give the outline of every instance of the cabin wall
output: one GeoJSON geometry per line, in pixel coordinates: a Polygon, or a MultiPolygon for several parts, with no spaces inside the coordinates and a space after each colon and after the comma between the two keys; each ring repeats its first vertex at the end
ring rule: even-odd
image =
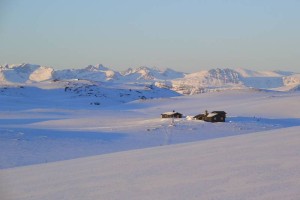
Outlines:
{"type": "Polygon", "coordinates": [[[181,114],[171,115],[166,115],[162,114],[161,117],[162,118],[182,118],[182,115],[181,114]]]}
{"type": "Polygon", "coordinates": [[[207,122],[225,122],[225,116],[219,115],[217,115],[213,117],[204,117],[204,119],[203,120],[207,122]]]}

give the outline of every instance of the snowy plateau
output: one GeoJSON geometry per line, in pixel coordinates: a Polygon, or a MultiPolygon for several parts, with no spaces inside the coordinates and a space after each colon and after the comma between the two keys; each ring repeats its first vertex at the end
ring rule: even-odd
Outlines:
{"type": "Polygon", "coordinates": [[[78,69],[55,70],[54,68],[30,64],[0,66],[0,200],[81,199],[126,199],[130,200],[151,199],[212,199],[216,200],[259,199],[300,199],[300,74],[286,71],[267,71],[261,72],[244,69],[213,69],[190,73],[177,72],[171,69],[162,69],[147,67],[141,67],[120,72],[99,65],[78,69]],[[191,117],[206,111],[227,111],[227,117],[225,122],[210,123],[199,120],[192,120],[191,117]],[[184,117],[174,120],[161,118],[159,114],[173,110],[182,113],[184,117]]]}

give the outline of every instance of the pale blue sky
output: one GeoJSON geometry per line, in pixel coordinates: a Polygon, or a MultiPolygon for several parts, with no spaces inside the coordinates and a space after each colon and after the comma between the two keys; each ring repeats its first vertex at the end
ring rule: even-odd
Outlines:
{"type": "Polygon", "coordinates": [[[205,69],[220,67],[235,68],[239,67],[257,70],[267,70],[276,69],[296,71],[300,72],[300,0],[295,0],[0,0],[0,64],[26,62],[55,67],[56,69],[69,68],[81,68],[91,64],[101,63],[116,70],[123,70],[129,67],[148,66],[167,67],[186,72],[193,72],[205,69]]]}

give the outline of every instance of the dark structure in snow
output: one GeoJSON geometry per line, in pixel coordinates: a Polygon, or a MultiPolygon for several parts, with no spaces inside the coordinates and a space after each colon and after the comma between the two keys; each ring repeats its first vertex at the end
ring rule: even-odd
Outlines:
{"type": "Polygon", "coordinates": [[[204,120],[205,116],[205,114],[199,114],[195,116],[192,118],[199,120],[204,120]]]}
{"type": "Polygon", "coordinates": [[[172,111],[174,112],[166,112],[161,114],[161,118],[182,118],[182,114],[178,112],[172,111]]]}
{"type": "Polygon", "coordinates": [[[209,122],[225,122],[226,116],[226,112],[222,111],[214,111],[210,113],[209,114],[206,110],[204,114],[201,114],[194,116],[194,119],[201,120],[209,122]]]}

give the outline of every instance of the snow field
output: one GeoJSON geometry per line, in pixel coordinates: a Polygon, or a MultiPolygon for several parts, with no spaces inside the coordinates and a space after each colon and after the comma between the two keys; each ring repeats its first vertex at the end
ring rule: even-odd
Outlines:
{"type": "MultiPolygon", "coordinates": [[[[82,157],[136,149],[204,140],[235,135],[238,135],[296,126],[300,126],[299,113],[294,111],[299,101],[299,93],[262,92],[251,90],[241,91],[239,90],[180,97],[152,99],[144,101],[139,100],[132,102],[108,106],[90,106],[79,98],[81,104],[69,105],[70,109],[63,109],[64,104],[57,106],[62,100],[61,96],[56,93],[49,93],[48,101],[43,101],[42,95],[36,94],[37,98],[31,98],[29,108],[24,110],[24,104],[17,104],[13,102],[14,96],[5,96],[8,100],[3,106],[7,104],[11,106],[12,111],[0,111],[0,149],[2,153],[0,157],[0,168],[5,168],[72,159],[82,157]],[[224,110],[229,114],[226,123],[208,123],[201,121],[182,119],[175,119],[175,126],[170,126],[171,119],[160,119],[160,114],[175,109],[185,115],[196,115],[205,111],[224,110]],[[32,106],[41,108],[32,108],[32,106]]],[[[26,96],[20,99],[28,100],[26,96]]]]}
{"type": "MultiPolygon", "coordinates": [[[[100,106],[89,104],[95,100],[92,96],[83,96],[67,93],[57,84],[53,90],[53,85],[45,82],[37,88],[19,87],[7,89],[0,96],[0,189],[1,199],[128,199],[273,199],[298,199],[300,195],[299,190],[300,115],[299,108],[300,93],[265,91],[252,89],[226,91],[189,96],[174,96],[169,92],[166,98],[161,98],[159,93],[147,93],[155,99],[137,100],[132,96],[124,96],[125,104],[112,98],[98,97],[97,101],[105,101],[100,106]],[[225,123],[210,123],[183,118],[175,120],[175,126],[170,126],[172,120],[159,118],[161,113],[173,110],[180,112],[187,116],[192,116],[206,111],[223,110],[229,113],[225,123]]],[[[113,88],[103,90],[115,97],[120,95],[117,85],[106,85],[113,88]]],[[[125,91],[128,86],[123,85],[125,91]]],[[[150,91],[146,88],[145,93],[150,91]]]]}
{"type": "Polygon", "coordinates": [[[0,171],[2,196],[5,200],[12,199],[73,199],[188,199],[298,199],[300,195],[299,189],[300,185],[300,164],[299,160],[300,142],[299,127],[293,127],[245,135],[174,145],[122,152],[53,163],[8,169],[0,171]]]}

